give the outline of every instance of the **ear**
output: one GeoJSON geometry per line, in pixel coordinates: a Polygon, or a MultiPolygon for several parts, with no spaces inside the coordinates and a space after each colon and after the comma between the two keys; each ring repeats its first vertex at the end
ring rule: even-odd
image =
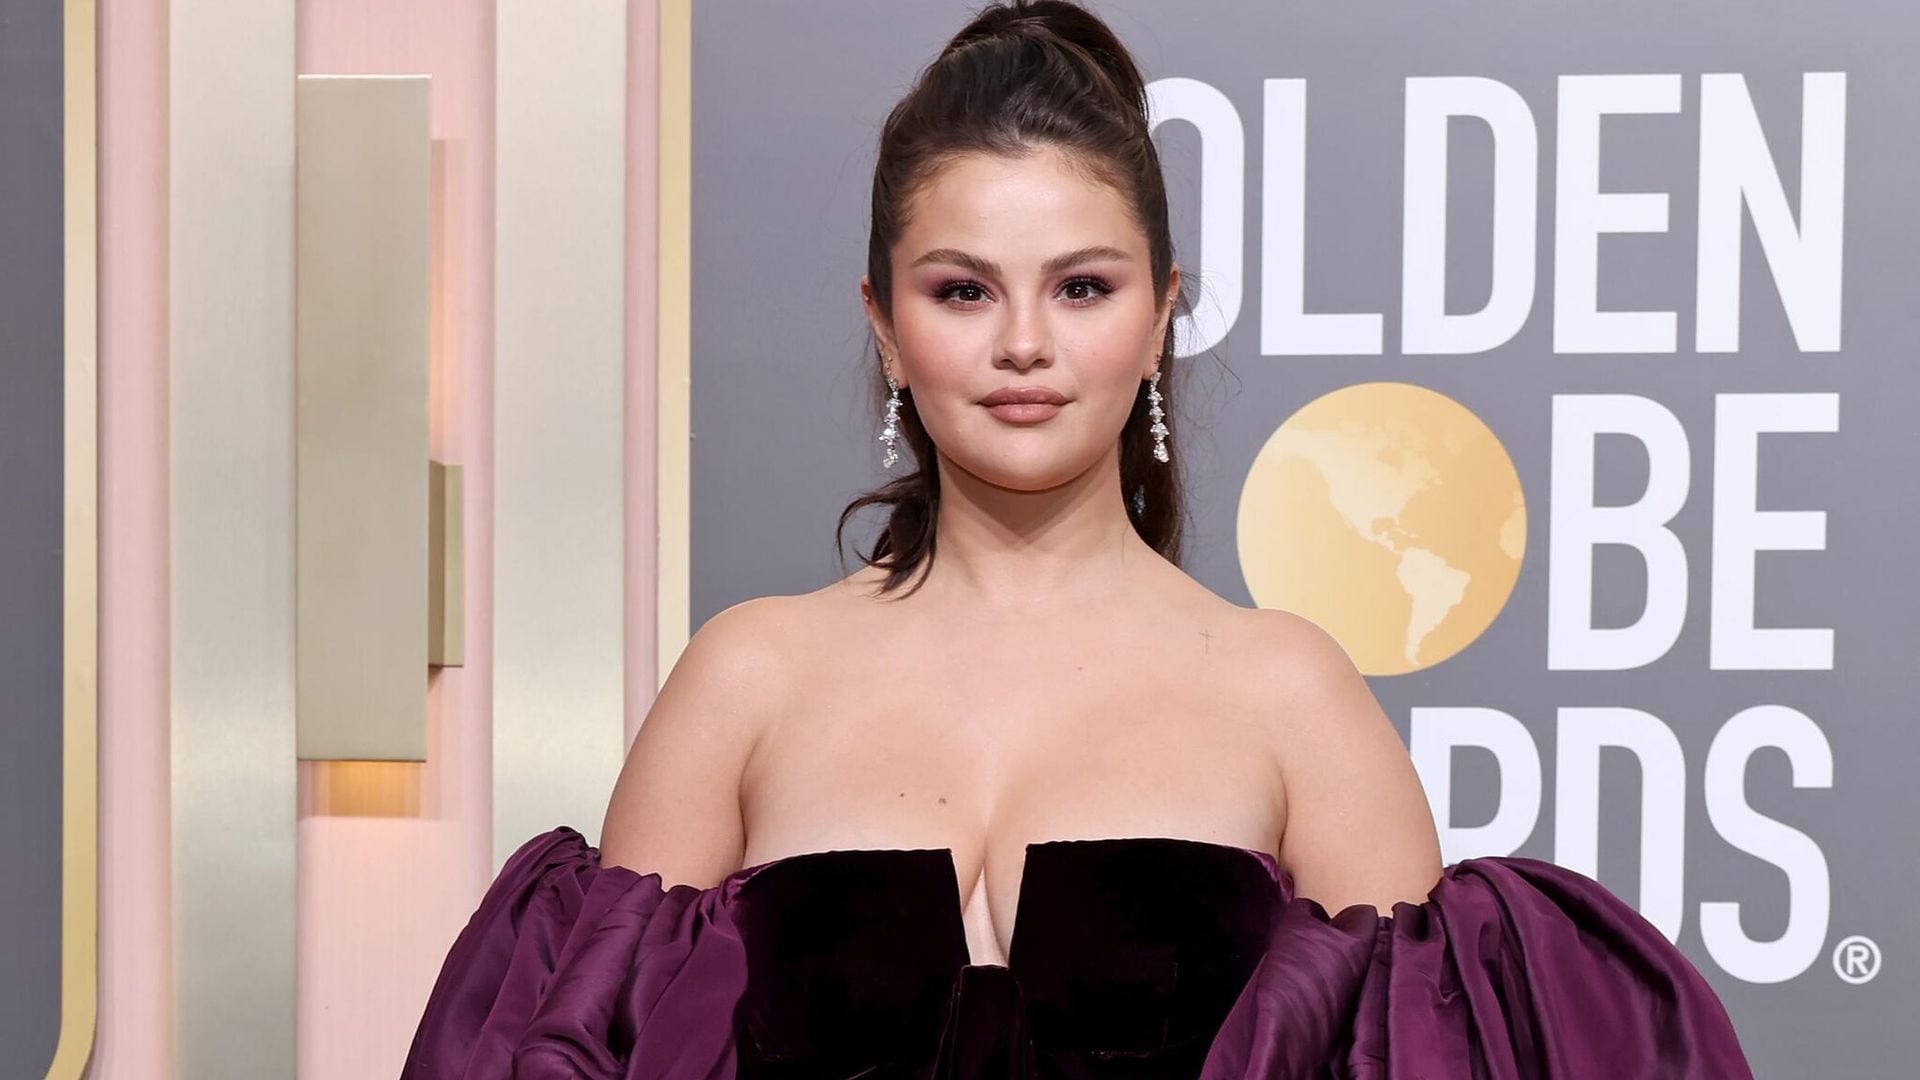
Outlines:
{"type": "Polygon", "coordinates": [[[862,275],[858,287],[864,309],[883,358],[883,362],[901,389],[905,389],[907,384],[904,368],[899,359],[899,353],[890,323],[874,297],[871,283],[867,275],[862,275]]]}
{"type": "Polygon", "coordinates": [[[1158,367],[1160,359],[1161,345],[1165,340],[1169,323],[1174,313],[1174,299],[1179,295],[1180,285],[1180,268],[1175,262],[1170,268],[1167,293],[1162,299],[1161,312],[1155,323],[1152,339],[1154,357],[1142,379],[1150,376],[1158,367]]]}

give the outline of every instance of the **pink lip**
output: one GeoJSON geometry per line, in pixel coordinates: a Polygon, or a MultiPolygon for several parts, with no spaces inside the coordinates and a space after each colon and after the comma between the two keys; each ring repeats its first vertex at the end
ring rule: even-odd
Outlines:
{"type": "Polygon", "coordinates": [[[988,406],[989,411],[1002,420],[1018,423],[1031,423],[1048,419],[1060,411],[1061,405],[1049,402],[1011,402],[988,406]]]}
{"type": "Polygon", "coordinates": [[[1008,386],[996,390],[982,398],[980,403],[990,408],[1003,405],[1020,404],[1045,404],[1057,406],[1065,404],[1069,400],[1057,391],[1041,386],[1008,386]]]}

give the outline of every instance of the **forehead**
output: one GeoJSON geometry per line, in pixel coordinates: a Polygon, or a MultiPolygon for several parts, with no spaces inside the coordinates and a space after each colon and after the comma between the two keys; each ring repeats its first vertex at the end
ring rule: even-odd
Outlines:
{"type": "Polygon", "coordinates": [[[1057,149],[1041,148],[1019,158],[983,153],[966,154],[937,169],[913,196],[898,248],[910,259],[917,251],[951,246],[992,257],[1029,250],[1039,259],[1058,250],[1103,243],[1145,256],[1146,244],[1121,193],[1057,149]]]}

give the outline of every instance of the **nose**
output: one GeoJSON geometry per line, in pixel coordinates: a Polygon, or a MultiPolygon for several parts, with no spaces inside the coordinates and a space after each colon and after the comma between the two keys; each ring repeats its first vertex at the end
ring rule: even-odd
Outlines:
{"type": "Polygon", "coordinates": [[[1053,348],[1043,303],[1035,300],[1017,299],[1008,302],[1006,319],[997,352],[999,366],[1025,371],[1033,366],[1050,364],[1053,348]]]}

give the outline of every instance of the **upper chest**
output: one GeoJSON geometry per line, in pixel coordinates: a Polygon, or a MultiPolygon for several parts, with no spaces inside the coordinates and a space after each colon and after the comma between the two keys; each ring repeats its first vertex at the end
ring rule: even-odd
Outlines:
{"type": "Polygon", "coordinates": [[[1271,714],[1261,707],[1230,625],[1197,623],[1154,628],[1095,622],[1051,626],[959,626],[938,634],[843,627],[811,644],[786,706],[764,731],[741,782],[748,864],[808,851],[911,847],[951,849],[956,897],[975,962],[1005,962],[1021,888],[1027,844],[1060,839],[1117,836],[1181,836],[1271,851],[1284,826],[1271,714]]]}

